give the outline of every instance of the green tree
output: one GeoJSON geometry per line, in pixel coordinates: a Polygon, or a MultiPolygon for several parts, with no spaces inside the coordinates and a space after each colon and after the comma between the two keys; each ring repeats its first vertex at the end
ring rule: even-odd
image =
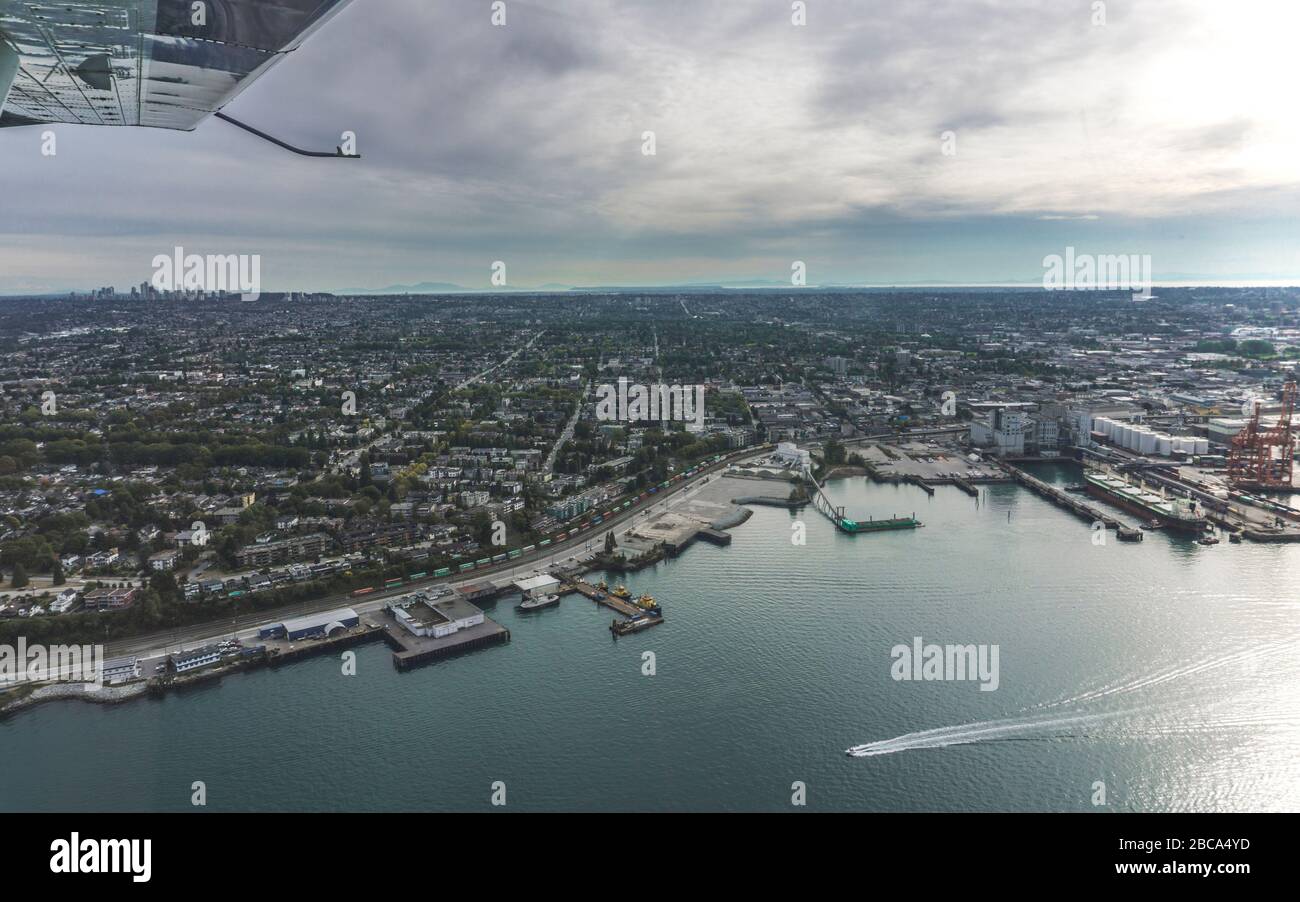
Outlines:
{"type": "Polygon", "coordinates": [[[26,587],[29,583],[28,575],[25,567],[20,563],[16,563],[13,569],[11,582],[12,588],[21,588],[26,587]]]}

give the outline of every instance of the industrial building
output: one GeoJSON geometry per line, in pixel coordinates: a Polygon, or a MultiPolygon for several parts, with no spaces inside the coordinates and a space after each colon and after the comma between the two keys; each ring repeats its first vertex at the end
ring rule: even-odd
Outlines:
{"type": "Polygon", "coordinates": [[[446,595],[437,600],[424,593],[414,593],[391,603],[387,606],[399,624],[414,636],[436,638],[443,638],[464,629],[481,624],[485,621],[484,613],[477,607],[455,594],[446,595]]]}
{"type": "Polygon", "coordinates": [[[538,576],[517,580],[513,582],[514,587],[524,595],[532,597],[538,597],[556,593],[560,585],[559,581],[550,575],[543,574],[538,576]]]}
{"type": "Polygon", "coordinates": [[[999,407],[993,411],[989,419],[974,419],[969,426],[971,443],[979,447],[989,448],[999,455],[1019,456],[1025,453],[1026,433],[1034,428],[1031,418],[1023,412],[999,407]]]}
{"type": "Polygon", "coordinates": [[[357,627],[361,621],[356,611],[350,608],[312,614],[301,617],[288,619],[279,623],[266,624],[259,629],[259,639],[282,638],[292,641],[319,636],[327,636],[337,631],[357,627]]]}
{"type": "Polygon", "coordinates": [[[1091,433],[1094,441],[1103,442],[1146,456],[1166,456],[1205,455],[1209,453],[1209,439],[1190,435],[1174,435],[1158,431],[1138,423],[1122,421],[1105,417],[1098,417],[1093,420],[1091,433]]]}
{"type": "Polygon", "coordinates": [[[810,469],[811,465],[811,457],[810,452],[800,449],[792,442],[779,442],[776,449],[771,456],[774,461],[782,466],[799,471],[810,469]]]}

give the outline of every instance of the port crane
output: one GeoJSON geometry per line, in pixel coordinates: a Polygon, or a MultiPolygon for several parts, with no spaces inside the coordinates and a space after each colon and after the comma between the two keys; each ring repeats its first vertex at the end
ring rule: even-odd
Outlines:
{"type": "Polygon", "coordinates": [[[1229,457],[1228,480],[1235,488],[1276,489],[1291,489],[1296,441],[1291,428],[1297,393],[1297,383],[1293,380],[1286,383],[1282,395],[1282,408],[1276,423],[1270,426],[1262,422],[1262,401],[1254,400],[1252,413],[1245,426],[1231,441],[1229,457]]]}

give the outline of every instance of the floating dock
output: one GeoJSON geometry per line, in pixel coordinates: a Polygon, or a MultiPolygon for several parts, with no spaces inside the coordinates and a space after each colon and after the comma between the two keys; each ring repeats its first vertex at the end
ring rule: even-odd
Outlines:
{"type": "Polygon", "coordinates": [[[1282,531],[1247,527],[1241,530],[1242,535],[1254,542],[1267,543],[1289,543],[1300,542],[1300,532],[1294,531],[1282,531]]]}
{"type": "Polygon", "coordinates": [[[610,628],[612,633],[617,636],[639,631],[665,622],[661,610],[656,616],[629,600],[617,597],[582,580],[574,580],[565,587],[583,595],[596,603],[623,615],[626,619],[612,621],[610,628]]]}
{"type": "Polygon", "coordinates": [[[635,617],[646,612],[629,599],[620,598],[607,591],[602,590],[583,580],[575,580],[568,584],[568,587],[595,602],[627,617],[635,617]]]}
{"type": "Polygon", "coordinates": [[[612,621],[610,629],[615,636],[625,635],[643,630],[663,622],[662,616],[654,616],[644,615],[636,618],[612,621]]]}
{"type": "Polygon", "coordinates": [[[845,514],[844,508],[835,506],[825,494],[823,488],[809,472],[805,472],[805,477],[814,489],[812,496],[814,507],[831,521],[842,532],[853,534],[915,529],[921,527],[922,523],[914,517],[895,517],[878,519],[871,517],[866,521],[850,519],[845,514]]]}

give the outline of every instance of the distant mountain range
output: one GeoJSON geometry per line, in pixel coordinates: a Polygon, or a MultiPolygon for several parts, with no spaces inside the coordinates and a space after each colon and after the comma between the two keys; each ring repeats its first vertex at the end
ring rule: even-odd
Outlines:
{"type": "Polygon", "coordinates": [[[409,285],[397,284],[378,289],[362,288],[351,288],[343,289],[335,293],[342,294],[373,295],[427,294],[474,291],[457,284],[442,282],[422,282],[417,284],[409,285]]]}

